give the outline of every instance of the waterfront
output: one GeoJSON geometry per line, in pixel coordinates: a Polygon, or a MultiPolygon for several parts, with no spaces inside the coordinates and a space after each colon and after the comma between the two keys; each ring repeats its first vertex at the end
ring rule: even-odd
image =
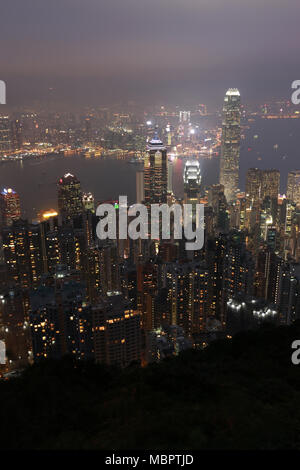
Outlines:
{"type": "MultiPolygon", "coordinates": [[[[65,173],[69,172],[73,173],[80,179],[83,191],[92,191],[96,201],[117,199],[119,195],[127,195],[130,202],[135,202],[135,195],[136,173],[138,165],[130,164],[125,160],[112,157],[102,158],[88,158],[78,155],[64,156],[56,155],[41,158],[5,163],[0,166],[0,187],[12,187],[20,194],[23,217],[36,218],[38,213],[43,210],[57,207],[56,185],[59,178],[65,173]]],[[[288,171],[299,168],[298,157],[298,137],[300,133],[300,120],[283,119],[285,120],[259,120],[249,123],[249,128],[245,130],[245,137],[242,141],[240,163],[240,188],[244,191],[246,170],[250,167],[267,168],[277,168],[281,174],[281,192],[285,191],[288,171]]],[[[219,165],[219,158],[205,159],[200,160],[203,186],[207,186],[218,181],[219,165]]],[[[173,166],[173,188],[176,195],[181,198],[183,194],[182,172],[185,160],[176,159],[173,166]]]]}

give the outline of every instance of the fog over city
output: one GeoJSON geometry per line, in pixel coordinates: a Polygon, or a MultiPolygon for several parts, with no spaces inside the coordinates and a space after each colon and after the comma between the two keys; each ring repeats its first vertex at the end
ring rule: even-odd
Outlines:
{"type": "Polygon", "coordinates": [[[185,0],[112,0],[106,3],[95,0],[53,0],[47,3],[36,0],[12,0],[1,6],[0,32],[1,50],[1,78],[8,84],[8,103],[12,105],[26,104],[41,100],[45,102],[76,104],[97,104],[133,100],[145,103],[162,101],[179,103],[207,102],[213,105],[218,104],[226,88],[233,85],[239,87],[246,102],[277,97],[290,97],[290,82],[298,78],[299,4],[298,0],[288,0],[284,5],[278,0],[254,0],[250,2],[243,0],[185,0]]]}

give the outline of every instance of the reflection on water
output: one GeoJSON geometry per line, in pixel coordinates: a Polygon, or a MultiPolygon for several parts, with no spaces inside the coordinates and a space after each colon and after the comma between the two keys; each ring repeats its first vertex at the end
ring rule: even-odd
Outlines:
{"type": "Polygon", "coordinates": [[[0,186],[11,186],[20,194],[23,216],[34,219],[39,211],[51,208],[57,209],[57,196],[56,185],[59,178],[65,173],[70,172],[75,174],[80,179],[83,191],[92,191],[96,201],[115,199],[120,195],[127,195],[130,202],[135,202],[135,178],[136,166],[117,159],[86,159],[80,156],[70,156],[66,157],[58,156],[53,156],[35,160],[31,160],[20,162],[5,163],[0,166],[0,186]]]}
{"type": "MultiPolygon", "coordinates": [[[[77,155],[64,157],[60,156],[52,156],[38,160],[11,162],[0,165],[0,187],[11,186],[20,194],[24,217],[35,218],[39,211],[51,208],[57,209],[56,181],[66,172],[74,173],[80,180],[84,191],[91,191],[94,195],[96,201],[115,199],[120,195],[127,195],[130,203],[135,202],[136,191],[135,190],[137,165],[128,164],[126,161],[113,158],[98,159],[86,158],[77,155]]],[[[252,123],[245,132],[245,138],[242,142],[240,165],[240,188],[244,191],[246,170],[250,167],[267,168],[276,168],[280,170],[281,176],[281,192],[285,191],[288,171],[300,168],[299,158],[300,154],[299,144],[300,128],[300,119],[278,120],[258,120],[252,123]]],[[[207,186],[218,181],[219,169],[219,158],[200,160],[203,186],[207,186]]],[[[184,160],[178,159],[173,164],[173,189],[178,197],[183,197],[183,181],[182,176],[184,164],[184,160]]]]}

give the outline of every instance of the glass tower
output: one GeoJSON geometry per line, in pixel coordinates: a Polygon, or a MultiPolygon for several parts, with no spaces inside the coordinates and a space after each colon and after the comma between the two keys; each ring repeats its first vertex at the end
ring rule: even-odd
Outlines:
{"type": "Polygon", "coordinates": [[[162,142],[159,138],[157,132],[155,132],[154,137],[148,142],[146,155],[144,161],[144,192],[145,202],[147,206],[154,203],[158,204],[167,203],[168,179],[168,162],[166,149],[162,142]]]}
{"type": "Polygon", "coordinates": [[[230,88],[226,93],[224,100],[223,114],[221,150],[220,167],[220,184],[224,185],[227,202],[234,200],[236,192],[238,188],[239,174],[240,142],[241,137],[240,124],[240,94],[238,90],[230,88]]]}

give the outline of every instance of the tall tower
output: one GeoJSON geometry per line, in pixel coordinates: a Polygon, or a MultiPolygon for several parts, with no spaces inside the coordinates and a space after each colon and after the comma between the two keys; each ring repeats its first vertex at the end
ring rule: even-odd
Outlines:
{"type": "Polygon", "coordinates": [[[184,181],[184,202],[187,204],[192,204],[195,206],[199,201],[200,193],[201,177],[200,166],[198,160],[188,160],[185,164],[183,177],[184,181]]]}
{"type": "Polygon", "coordinates": [[[288,199],[294,202],[299,206],[300,206],[300,170],[295,170],[288,173],[287,186],[287,199],[288,199]]]}
{"type": "Polygon", "coordinates": [[[144,171],[142,170],[138,170],[136,173],[136,202],[140,204],[141,203],[144,201],[144,171]]]}
{"type": "Polygon", "coordinates": [[[170,160],[168,160],[168,193],[173,193],[173,162],[170,160]]]}
{"type": "Polygon", "coordinates": [[[250,168],[247,170],[246,179],[246,197],[249,204],[249,206],[259,202],[261,198],[261,194],[262,170],[261,170],[257,168],[250,168]]]}
{"type": "Polygon", "coordinates": [[[0,155],[4,155],[10,151],[12,146],[11,137],[11,131],[10,122],[8,116],[0,116],[0,155]]]}
{"type": "Polygon", "coordinates": [[[262,178],[261,197],[263,201],[266,197],[277,200],[280,188],[280,173],[278,170],[272,169],[262,170],[262,178]]]}
{"type": "Polygon", "coordinates": [[[158,136],[157,132],[155,132],[154,137],[148,142],[147,149],[147,153],[144,160],[144,190],[145,202],[147,206],[156,203],[161,204],[167,202],[168,178],[168,162],[166,149],[158,136]]]}
{"type": "Polygon", "coordinates": [[[88,210],[94,213],[95,211],[95,201],[93,196],[92,193],[88,192],[89,193],[83,193],[82,198],[82,203],[84,210],[88,211],[88,210]]]}
{"type": "Polygon", "coordinates": [[[238,189],[239,171],[240,145],[241,132],[240,129],[240,94],[238,90],[230,88],[226,93],[224,100],[223,113],[222,133],[220,167],[220,184],[224,185],[227,202],[234,200],[236,190],[238,189]]]}
{"type": "Polygon", "coordinates": [[[9,188],[4,188],[0,194],[1,213],[2,225],[5,226],[9,226],[15,221],[20,219],[21,215],[20,204],[20,200],[19,196],[13,189],[9,188]]]}
{"type": "Polygon", "coordinates": [[[69,220],[75,217],[83,212],[83,208],[81,187],[80,182],[75,176],[70,173],[67,173],[59,180],[58,185],[58,206],[59,212],[62,216],[64,220],[69,220]]]}

